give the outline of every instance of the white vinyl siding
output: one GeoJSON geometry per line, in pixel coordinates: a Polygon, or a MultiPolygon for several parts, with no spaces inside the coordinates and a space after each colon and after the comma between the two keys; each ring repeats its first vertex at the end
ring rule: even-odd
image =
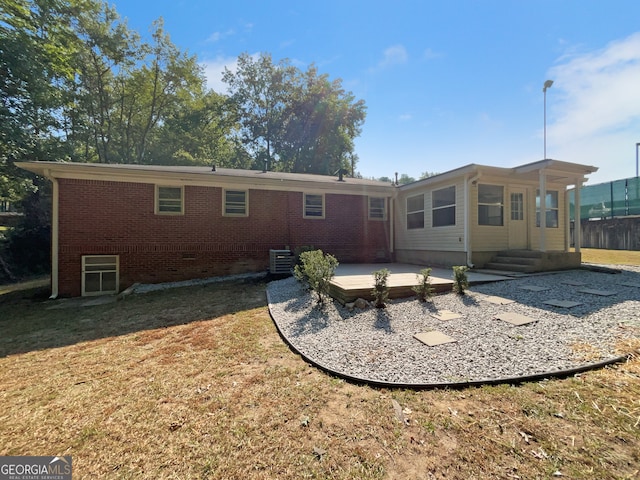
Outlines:
{"type": "MultiPolygon", "coordinates": [[[[479,202],[481,198],[480,191],[481,184],[469,185],[469,227],[471,242],[471,252],[476,251],[480,252],[487,251],[497,251],[504,250],[509,248],[509,229],[503,220],[503,225],[493,225],[489,227],[481,224],[480,214],[483,209],[480,206],[479,202]]],[[[498,186],[499,179],[495,179],[492,186],[498,186]]],[[[508,192],[507,187],[502,184],[503,192],[508,192]]]]}
{"type": "MultiPolygon", "coordinates": [[[[395,208],[397,225],[395,237],[397,249],[410,250],[441,251],[464,251],[464,183],[462,177],[455,185],[455,202],[458,208],[455,209],[455,225],[446,227],[432,227],[432,192],[434,187],[428,186],[414,188],[408,191],[401,191],[395,204],[395,208]],[[407,228],[407,198],[418,196],[422,196],[424,204],[424,228],[412,229],[407,228]]],[[[435,190],[453,186],[449,184],[438,184],[435,190]]]]}
{"type": "Polygon", "coordinates": [[[248,192],[241,190],[223,190],[223,216],[239,216],[243,217],[248,215],[248,192]]]}
{"type": "Polygon", "coordinates": [[[162,215],[181,215],[184,211],[184,191],[183,187],[164,186],[156,185],[155,194],[155,213],[162,215]]]}
{"type": "Polygon", "coordinates": [[[118,292],[119,278],[119,257],[116,255],[90,255],[82,257],[82,296],[88,296],[110,294],[114,294],[118,292]]]}
{"type": "Polygon", "coordinates": [[[324,195],[320,194],[303,194],[303,217],[310,219],[322,219],[325,217],[324,202],[324,195]]]}

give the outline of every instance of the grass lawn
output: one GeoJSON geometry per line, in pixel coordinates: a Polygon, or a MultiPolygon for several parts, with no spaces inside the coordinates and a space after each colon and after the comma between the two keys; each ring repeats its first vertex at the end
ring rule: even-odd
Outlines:
{"type": "MultiPolygon", "coordinates": [[[[0,455],[72,455],[75,478],[375,479],[434,478],[552,478],[556,471],[571,479],[622,479],[640,476],[640,359],[637,355],[627,363],[565,379],[468,389],[419,391],[378,389],[347,383],[310,367],[282,343],[268,314],[263,283],[229,283],[135,295],[116,303],[80,308],[78,300],[48,302],[46,286],[7,292],[0,296],[0,455]],[[405,409],[408,425],[397,420],[392,400],[405,409]]],[[[623,348],[640,348],[639,341],[623,348]]]]}

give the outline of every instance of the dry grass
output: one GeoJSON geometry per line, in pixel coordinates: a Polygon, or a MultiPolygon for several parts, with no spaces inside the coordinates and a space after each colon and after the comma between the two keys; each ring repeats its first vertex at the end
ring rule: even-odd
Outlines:
{"type": "MultiPolygon", "coordinates": [[[[640,461],[640,360],[637,356],[624,364],[561,380],[466,389],[421,391],[376,389],[347,383],[313,369],[282,344],[267,311],[263,284],[243,283],[189,288],[139,295],[108,305],[80,308],[72,301],[63,309],[48,309],[45,289],[13,292],[0,296],[0,397],[0,455],[73,455],[75,478],[186,478],[263,479],[336,478],[340,479],[419,478],[550,478],[557,470],[566,478],[639,478],[640,461]],[[391,400],[396,400],[405,410],[408,426],[397,420],[391,400]]],[[[636,340],[621,347],[628,351],[640,347],[636,340]]]]}
{"type": "Polygon", "coordinates": [[[627,265],[640,266],[640,251],[616,250],[590,249],[585,249],[581,249],[582,257],[582,261],[588,263],[619,265],[627,265]]]}

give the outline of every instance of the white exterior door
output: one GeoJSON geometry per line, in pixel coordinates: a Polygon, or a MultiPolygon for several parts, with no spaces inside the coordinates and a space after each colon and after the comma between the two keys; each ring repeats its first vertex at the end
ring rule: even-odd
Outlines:
{"type": "Polygon", "coordinates": [[[511,189],[509,199],[509,249],[525,249],[529,248],[528,235],[527,206],[527,198],[526,189],[511,189]]]}

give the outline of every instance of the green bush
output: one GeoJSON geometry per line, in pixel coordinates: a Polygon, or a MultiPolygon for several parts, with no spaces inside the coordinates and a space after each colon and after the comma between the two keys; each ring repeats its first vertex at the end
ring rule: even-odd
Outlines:
{"type": "Polygon", "coordinates": [[[432,269],[430,268],[426,268],[421,270],[419,275],[417,276],[419,283],[417,286],[413,287],[413,291],[415,292],[417,296],[420,301],[425,302],[432,297],[434,290],[431,284],[430,276],[432,269]]]}
{"type": "Polygon", "coordinates": [[[325,254],[320,250],[302,252],[299,257],[299,263],[294,268],[294,275],[296,279],[307,284],[310,289],[316,292],[317,296],[317,303],[323,303],[325,295],[328,295],[330,282],[334,276],[336,267],[338,266],[338,262],[336,258],[329,254],[325,254]]]}
{"type": "Polygon", "coordinates": [[[373,272],[374,278],[374,287],[371,293],[374,298],[374,304],[376,308],[385,308],[389,293],[389,288],[387,282],[390,272],[388,269],[384,268],[373,272]]]}
{"type": "Polygon", "coordinates": [[[460,295],[464,295],[466,290],[469,285],[467,275],[468,267],[464,266],[453,266],[453,273],[454,279],[453,290],[460,295]]]}

